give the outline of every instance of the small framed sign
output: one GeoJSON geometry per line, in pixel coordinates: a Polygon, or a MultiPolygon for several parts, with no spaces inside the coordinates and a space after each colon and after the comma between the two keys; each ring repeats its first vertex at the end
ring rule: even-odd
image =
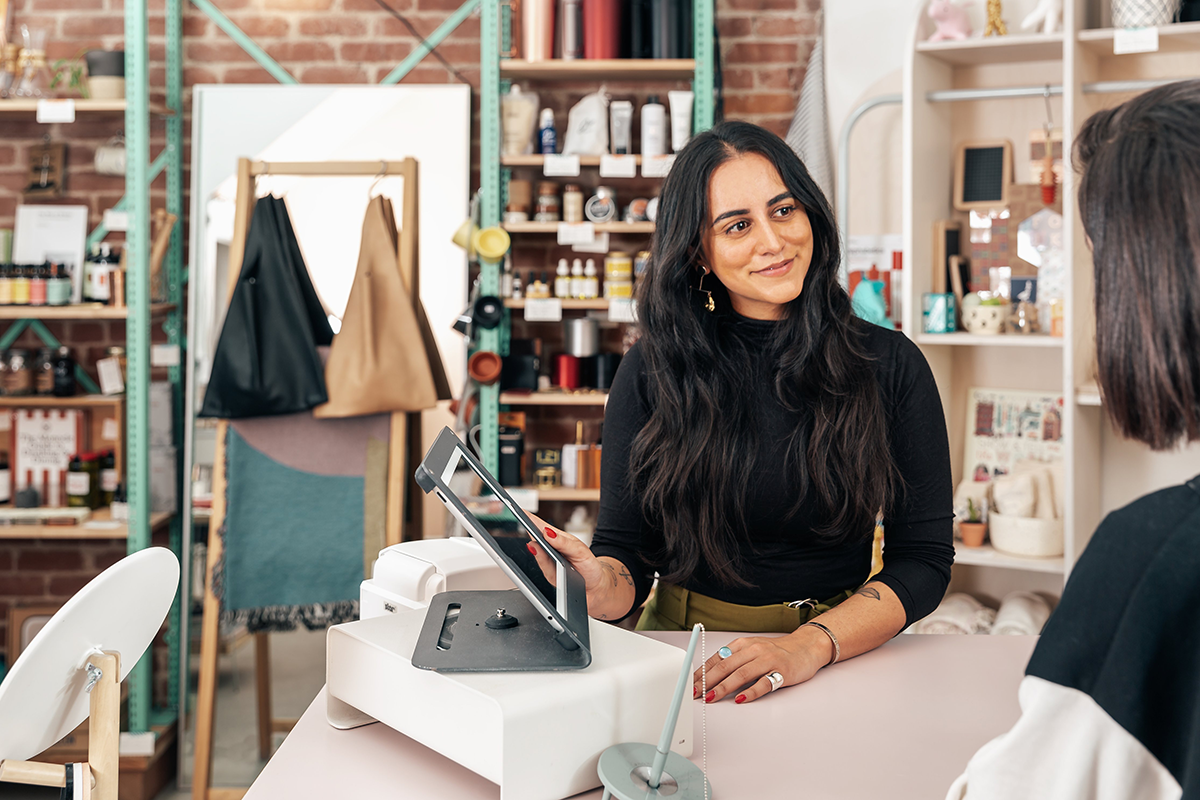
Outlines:
{"type": "Polygon", "coordinates": [[[986,211],[1006,207],[1013,173],[1012,161],[1013,153],[1012,143],[1005,139],[967,142],[958,146],[955,156],[953,207],[961,211],[986,211]]]}

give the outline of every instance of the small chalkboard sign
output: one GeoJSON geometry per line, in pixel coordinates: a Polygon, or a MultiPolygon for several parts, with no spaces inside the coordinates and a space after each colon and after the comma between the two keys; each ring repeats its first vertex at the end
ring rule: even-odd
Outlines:
{"type": "Polygon", "coordinates": [[[984,211],[1001,208],[1007,205],[1012,173],[1012,143],[1006,140],[968,142],[960,145],[956,151],[954,185],[954,207],[958,210],[967,211],[971,210],[984,211]]]}

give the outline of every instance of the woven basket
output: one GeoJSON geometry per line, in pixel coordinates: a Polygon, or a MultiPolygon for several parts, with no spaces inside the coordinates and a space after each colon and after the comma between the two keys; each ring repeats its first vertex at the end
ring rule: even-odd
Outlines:
{"type": "Polygon", "coordinates": [[[1181,5],[1181,0],[1112,0],[1112,14],[1113,26],[1117,28],[1138,28],[1169,24],[1174,21],[1181,5]]]}

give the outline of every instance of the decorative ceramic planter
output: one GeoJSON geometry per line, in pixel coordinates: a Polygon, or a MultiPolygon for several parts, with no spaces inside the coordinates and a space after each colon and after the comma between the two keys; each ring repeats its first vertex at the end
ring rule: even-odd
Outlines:
{"type": "Polygon", "coordinates": [[[964,327],[972,334],[993,335],[1002,333],[1004,329],[1006,312],[1006,307],[1002,305],[976,305],[969,307],[965,307],[962,312],[962,319],[964,327]]]}
{"type": "Polygon", "coordinates": [[[983,545],[987,529],[987,523],[980,523],[960,522],[959,527],[963,545],[967,547],[979,547],[983,545]]]}
{"type": "Polygon", "coordinates": [[[1131,28],[1148,27],[1169,24],[1173,22],[1180,8],[1181,0],[1112,0],[1112,16],[1113,26],[1117,28],[1131,28]]]}

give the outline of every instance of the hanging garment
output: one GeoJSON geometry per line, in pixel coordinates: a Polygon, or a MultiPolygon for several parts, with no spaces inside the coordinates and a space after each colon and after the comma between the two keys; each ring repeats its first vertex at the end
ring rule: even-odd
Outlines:
{"type": "Polygon", "coordinates": [[[293,413],[309,410],[327,400],[321,362],[316,347],[332,342],[333,333],[307,271],[283,198],[265,197],[257,201],[247,235],[244,260],[215,352],[211,375],[200,416],[232,419],[293,413]]]}
{"type": "Polygon", "coordinates": [[[313,410],[317,418],[346,417],[400,411],[417,411],[433,407],[439,399],[449,398],[449,386],[432,333],[419,302],[415,304],[401,276],[398,259],[398,235],[391,201],[381,196],[371,199],[364,221],[358,262],[341,329],[334,340],[324,373],[330,401],[313,410]]]}

